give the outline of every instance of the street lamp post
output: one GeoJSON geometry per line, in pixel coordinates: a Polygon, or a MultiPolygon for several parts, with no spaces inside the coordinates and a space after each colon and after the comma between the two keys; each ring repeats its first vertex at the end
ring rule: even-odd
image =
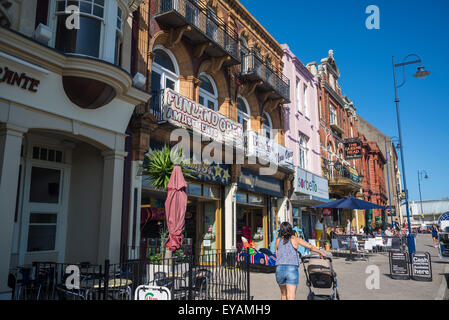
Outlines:
{"type": "MultiPolygon", "coordinates": [[[[414,239],[411,228],[408,198],[408,191],[406,183],[406,178],[404,160],[404,152],[403,154],[404,145],[402,139],[402,135],[400,123],[399,104],[398,92],[398,88],[402,87],[405,83],[405,66],[411,64],[421,63],[421,60],[419,56],[415,54],[410,54],[404,58],[403,62],[395,65],[395,60],[394,55],[392,58],[393,72],[395,95],[395,99],[398,129],[400,146],[402,172],[405,194],[406,213],[407,215],[408,231],[409,231],[407,239],[410,257],[411,260],[411,254],[415,252],[415,244],[414,239]],[[404,73],[404,78],[402,83],[399,86],[396,81],[396,67],[403,67],[404,73]],[[412,56],[417,57],[417,60],[409,61],[405,61],[412,56]]],[[[414,75],[415,77],[422,78],[426,77],[430,72],[424,70],[424,66],[420,65],[417,72],[414,75]]]]}
{"type": "Polygon", "coordinates": [[[421,211],[422,223],[423,226],[424,222],[424,216],[422,200],[421,189],[420,185],[420,181],[424,178],[424,179],[428,179],[428,176],[426,171],[424,170],[418,170],[418,185],[419,189],[420,203],[421,211]]]}
{"type": "Polygon", "coordinates": [[[390,165],[389,158],[389,154],[387,142],[387,138],[385,135],[385,154],[386,158],[387,174],[388,189],[389,207],[390,212],[391,224],[392,228],[394,227],[393,224],[393,216],[391,200],[390,183],[389,167],[390,165]]]}

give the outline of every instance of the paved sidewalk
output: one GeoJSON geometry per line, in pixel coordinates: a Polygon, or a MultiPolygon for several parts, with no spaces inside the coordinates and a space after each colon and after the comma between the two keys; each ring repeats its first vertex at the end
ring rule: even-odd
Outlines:
{"type": "MultiPolygon", "coordinates": [[[[371,255],[368,261],[357,261],[351,262],[345,261],[345,258],[334,258],[333,263],[335,272],[337,273],[338,289],[341,300],[427,300],[442,299],[444,294],[447,300],[448,295],[449,277],[449,260],[443,260],[439,259],[437,250],[432,246],[433,242],[430,234],[426,234],[417,236],[417,251],[422,252],[428,251],[431,254],[433,274],[433,282],[426,282],[411,280],[394,280],[389,277],[389,262],[387,253],[379,253],[371,255]],[[377,290],[371,290],[367,289],[365,283],[369,274],[365,273],[366,268],[371,265],[375,265],[379,267],[380,271],[380,288],[377,290]]],[[[269,274],[251,273],[251,295],[254,296],[254,300],[280,300],[280,291],[275,279],[275,274],[269,274]]],[[[307,287],[305,283],[305,277],[302,265],[300,267],[300,282],[298,286],[296,296],[298,301],[307,299],[307,287]]],[[[314,289],[314,293],[324,292],[314,289]]]]}

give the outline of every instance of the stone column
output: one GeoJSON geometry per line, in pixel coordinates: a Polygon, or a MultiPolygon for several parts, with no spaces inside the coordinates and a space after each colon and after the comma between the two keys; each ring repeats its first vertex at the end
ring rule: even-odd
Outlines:
{"type": "Polygon", "coordinates": [[[2,124],[0,127],[0,205],[1,203],[0,227],[0,294],[12,291],[7,285],[7,281],[8,277],[14,227],[14,218],[15,214],[19,171],[21,150],[23,135],[26,131],[26,129],[9,124],[2,124]]]}
{"type": "Polygon", "coordinates": [[[292,224],[293,222],[292,217],[289,213],[289,210],[287,209],[288,205],[288,198],[286,197],[282,197],[284,198],[280,198],[277,200],[278,208],[278,218],[279,218],[281,223],[286,221],[292,224]]]}
{"type": "Polygon", "coordinates": [[[98,259],[97,263],[104,263],[104,260],[109,259],[111,263],[118,263],[120,256],[121,226],[123,186],[124,159],[127,153],[122,151],[113,150],[103,152],[104,159],[103,180],[103,186],[101,203],[100,222],[99,238],[98,259]]]}
{"type": "Polygon", "coordinates": [[[236,249],[236,213],[237,215],[236,201],[237,183],[233,183],[230,185],[225,187],[225,206],[224,210],[225,218],[224,229],[225,237],[224,250],[231,250],[236,249]]]}

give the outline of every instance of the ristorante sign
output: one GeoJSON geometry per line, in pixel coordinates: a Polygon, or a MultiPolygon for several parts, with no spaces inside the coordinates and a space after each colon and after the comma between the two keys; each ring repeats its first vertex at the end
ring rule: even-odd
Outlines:
{"type": "Polygon", "coordinates": [[[185,97],[171,89],[167,88],[164,92],[164,97],[163,101],[164,109],[164,119],[176,126],[192,130],[218,142],[234,144],[238,147],[243,147],[243,129],[241,124],[235,122],[221,114],[185,97]]]}

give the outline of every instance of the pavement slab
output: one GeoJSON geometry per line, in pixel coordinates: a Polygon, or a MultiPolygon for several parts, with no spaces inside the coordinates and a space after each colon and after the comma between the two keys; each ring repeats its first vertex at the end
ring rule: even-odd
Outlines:
{"type": "MultiPolygon", "coordinates": [[[[376,253],[369,256],[367,261],[347,261],[342,257],[333,257],[333,268],[337,274],[338,288],[341,300],[431,300],[447,298],[449,289],[449,259],[443,260],[439,258],[437,249],[432,246],[433,242],[430,234],[418,234],[416,241],[416,247],[418,252],[429,252],[432,260],[432,266],[433,280],[430,282],[410,280],[395,280],[390,278],[389,273],[389,257],[388,253],[376,253]],[[366,273],[368,267],[373,265],[377,266],[380,272],[379,285],[379,289],[368,289],[365,282],[371,273],[366,273]]],[[[255,300],[278,300],[281,298],[279,288],[276,282],[274,273],[270,274],[251,273],[251,294],[255,300]]],[[[296,297],[297,300],[306,300],[308,291],[305,281],[305,276],[302,264],[300,267],[300,282],[297,288],[296,297]]],[[[331,290],[322,290],[312,289],[316,293],[331,293],[331,290]]]]}

